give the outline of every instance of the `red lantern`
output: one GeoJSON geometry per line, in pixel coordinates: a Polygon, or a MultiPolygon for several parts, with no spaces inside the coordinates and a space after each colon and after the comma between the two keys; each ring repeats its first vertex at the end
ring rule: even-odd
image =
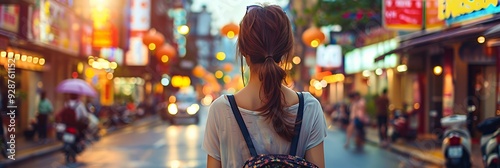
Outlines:
{"type": "Polygon", "coordinates": [[[229,38],[233,38],[235,36],[239,34],[239,26],[233,23],[230,23],[222,27],[221,32],[221,33],[229,38]]]}
{"type": "Polygon", "coordinates": [[[145,44],[150,50],[154,50],[163,44],[165,40],[163,35],[159,33],[154,29],[151,29],[148,33],[143,36],[143,44],[145,44]]]}
{"type": "Polygon", "coordinates": [[[305,44],[312,47],[316,47],[320,45],[319,44],[323,43],[326,37],[325,36],[318,27],[312,27],[303,32],[302,39],[305,44]]]}
{"type": "Polygon", "coordinates": [[[156,50],[156,55],[159,60],[165,63],[168,62],[169,59],[173,58],[176,54],[176,49],[170,45],[168,44],[163,44],[161,47],[156,50]]]}

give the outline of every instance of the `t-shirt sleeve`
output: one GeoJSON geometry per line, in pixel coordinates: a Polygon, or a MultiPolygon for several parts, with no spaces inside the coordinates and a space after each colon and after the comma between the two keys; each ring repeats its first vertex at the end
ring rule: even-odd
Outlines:
{"type": "Polygon", "coordinates": [[[314,106],[309,107],[313,110],[310,111],[313,112],[311,133],[309,137],[306,150],[308,150],[320,144],[324,139],[327,135],[327,129],[326,122],[320,103],[315,98],[314,102],[314,106]]]}
{"type": "Polygon", "coordinates": [[[202,147],[207,153],[207,154],[214,158],[218,160],[220,160],[220,144],[217,121],[218,119],[216,110],[217,112],[216,104],[212,104],[209,109],[206,126],[203,144],[202,143],[202,147]]]}

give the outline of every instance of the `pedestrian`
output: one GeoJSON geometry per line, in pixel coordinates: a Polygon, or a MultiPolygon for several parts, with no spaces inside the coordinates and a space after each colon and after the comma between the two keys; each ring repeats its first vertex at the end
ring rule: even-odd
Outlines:
{"type": "Polygon", "coordinates": [[[54,112],[52,104],[49,99],[46,98],[46,93],[47,92],[43,91],[40,94],[40,101],[38,106],[37,125],[38,134],[39,138],[39,142],[43,144],[47,142],[47,136],[48,122],[49,116],[54,112]]]}
{"type": "Polygon", "coordinates": [[[387,134],[388,126],[387,121],[388,123],[388,115],[389,105],[390,103],[387,94],[388,90],[384,88],[381,95],[377,98],[376,102],[377,110],[377,122],[379,134],[380,143],[383,147],[388,145],[388,139],[387,134]]]}
{"type": "Polygon", "coordinates": [[[362,98],[359,92],[354,92],[348,95],[351,103],[350,121],[347,129],[346,142],[344,146],[345,148],[349,148],[350,140],[353,134],[355,134],[356,148],[358,150],[363,150],[363,146],[365,138],[365,132],[364,128],[367,123],[368,125],[368,117],[366,113],[366,108],[365,110],[366,104],[364,98],[362,98]]]}
{"type": "MultiPolygon", "coordinates": [[[[287,58],[293,55],[294,39],[291,24],[286,14],[280,6],[263,4],[248,6],[245,15],[240,23],[240,33],[237,43],[238,54],[246,60],[250,73],[248,84],[234,95],[235,102],[234,107],[239,110],[253,142],[254,150],[250,150],[245,144],[245,138],[242,133],[230,105],[228,95],[222,95],[210,105],[202,148],[208,153],[207,167],[242,167],[251,156],[250,152],[255,150],[257,154],[286,154],[290,152],[291,141],[294,136],[294,125],[299,104],[298,93],[283,84],[287,71],[279,65],[286,65],[287,58]]],[[[323,141],[326,136],[326,121],[319,101],[308,92],[303,92],[303,118],[301,124],[296,154],[319,167],[324,167],[324,156],[323,141]]]]}
{"type": "Polygon", "coordinates": [[[57,115],[57,120],[64,124],[68,127],[73,127],[79,130],[79,138],[83,138],[87,129],[89,122],[89,117],[88,119],[89,113],[85,105],[80,99],[80,95],[76,94],[70,94],[68,95],[69,99],[64,103],[64,109],[60,112],[57,115]]]}

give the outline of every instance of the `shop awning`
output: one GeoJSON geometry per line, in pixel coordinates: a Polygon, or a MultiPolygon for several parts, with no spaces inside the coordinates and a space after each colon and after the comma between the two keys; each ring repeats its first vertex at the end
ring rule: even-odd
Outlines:
{"type": "Polygon", "coordinates": [[[462,27],[454,29],[424,34],[421,36],[416,37],[404,40],[400,44],[397,48],[381,55],[375,58],[375,62],[379,61],[384,59],[384,57],[391,54],[403,52],[407,50],[412,48],[425,46],[452,40],[455,40],[465,38],[476,35],[481,35],[487,30],[493,27],[498,27],[493,25],[476,25],[469,27],[462,27]]]}
{"type": "Polygon", "coordinates": [[[500,37],[500,24],[498,25],[497,25],[487,30],[484,34],[485,37],[488,38],[496,37],[500,37]]]}

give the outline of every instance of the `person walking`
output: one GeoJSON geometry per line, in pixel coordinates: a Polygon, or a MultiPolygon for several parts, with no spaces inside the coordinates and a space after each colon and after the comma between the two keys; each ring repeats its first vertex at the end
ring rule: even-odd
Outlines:
{"type": "Polygon", "coordinates": [[[348,125],[346,136],[346,142],[344,146],[345,148],[349,148],[350,140],[353,134],[355,134],[356,148],[358,150],[363,150],[363,148],[365,137],[365,132],[364,128],[365,126],[368,122],[368,117],[366,113],[366,108],[365,110],[366,104],[364,98],[362,98],[359,92],[354,92],[348,95],[351,103],[351,109],[349,127],[348,125]]]}
{"type": "MultiPolygon", "coordinates": [[[[250,151],[254,151],[258,154],[288,154],[291,150],[291,142],[295,134],[294,130],[296,117],[298,112],[299,100],[298,93],[284,85],[286,70],[279,65],[286,65],[287,58],[293,55],[294,39],[291,24],[286,14],[280,6],[267,4],[248,6],[245,15],[240,24],[240,33],[237,44],[238,54],[244,58],[249,67],[250,75],[247,85],[234,95],[221,95],[210,105],[202,148],[207,152],[207,167],[213,168],[218,167],[242,167],[247,159],[251,157],[250,151]],[[241,145],[246,142],[236,119],[237,112],[233,113],[231,106],[238,109],[247,128],[253,144],[254,150],[250,150],[246,145],[241,145]],[[229,98],[234,101],[235,107],[230,104],[229,98]]],[[[324,150],[323,141],[327,134],[326,121],[319,101],[308,92],[303,92],[303,113],[296,154],[319,167],[324,167],[324,150]]]]}
{"type": "Polygon", "coordinates": [[[37,125],[37,129],[40,143],[46,143],[47,141],[47,136],[48,122],[49,116],[54,112],[52,104],[49,99],[46,98],[46,92],[42,91],[40,95],[40,101],[38,106],[38,110],[37,121],[38,119],[37,125]]]}
{"type": "Polygon", "coordinates": [[[387,146],[388,144],[387,129],[388,131],[388,116],[389,104],[390,104],[387,93],[389,91],[386,89],[384,89],[381,95],[377,98],[376,102],[377,110],[377,122],[379,134],[379,138],[382,145],[383,146],[387,146]]]}

